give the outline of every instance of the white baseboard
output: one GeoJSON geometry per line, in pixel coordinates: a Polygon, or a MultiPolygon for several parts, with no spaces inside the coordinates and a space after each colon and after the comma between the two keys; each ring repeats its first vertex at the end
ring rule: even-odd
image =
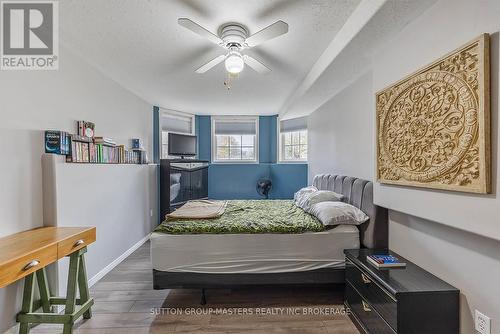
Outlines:
{"type": "Polygon", "coordinates": [[[17,324],[7,330],[2,334],[18,334],[19,332],[19,324],[17,324]]]}
{"type": "Polygon", "coordinates": [[[88,283],[89,287],[93,286],[95,284],[113,269],[123,261],[147,241],[148,241],[150,237],[149,233],[147,236],[140,240],[129,249],[116,259],[104,268],[91,278],[89,279],[88,283]]]}

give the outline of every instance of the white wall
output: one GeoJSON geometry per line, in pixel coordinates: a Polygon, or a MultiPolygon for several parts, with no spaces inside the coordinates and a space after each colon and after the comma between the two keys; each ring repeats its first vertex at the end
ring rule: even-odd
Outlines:
{"type": "Polygon", "coordinates": [[[374,173],[373,153],[374,145],[366,144],[371,142],[374,135],[372,116],[369,111],[373,109],[374,99],[371,93],[372,89],[372,72],[367,72],[309,116],[308,121],[308,138],[309,184],[315,174],[328,173],[353,176],[372,180],[374,173]]]}
{"type": "MultiPolygon", "coordinates": [[[[125,254],[132,248],[138,248],[156,225],[156,165],[129,165],[71,164],[65,163],[63,157],[45,153],[42,159],[44,202],[44,226],[96,226],[96,242],[89,247],[86,256],[87,275],[91,285],[109,271],[107,267],[125,254]]],[[[66,258],[59,261],[51,270],[54,274],[51,281],[52,291],[61,296],[65,296],[69,260],[66,258]]]]}
{"type": "MultiPolygon", "coordinates": [[[[2,145],[2,155],[0,167],[0,237],[43,225],[41,157],[44,149],[42,129],[58,129],[75,132],[75,120],[83,119],[96,122],[96,134],[112,137],[125,144],[132,137],[142,137],[150,153],[152,130],[152,106],[131,93],[106,77],[65,48],[61,47],[60,58],[60,69],[56,71],[0,71],[0,141],[2,145]]],[[[0,334],[15,322],[14,316],[20,307],[21,285],[19,282],[0,290],[0,334]]],[[[150,194],[135,194],[140,198],[150,194]]]]}
{"type": "MultiPolygon", "coordinates": [[[[373,72],[373,89],[377,91],[396,81],[473,39],[485,32],[491,34],[491,109],[493,134],[492,139],[492,151],[493,173],[496,174],[498,156],[498,116],[499,104],[498,95],[499,57],[500,1],[486,1],[457,0],[453,1],[440,1],[408,26],[375,57],[373,72]]],[[[374,189],[375,199],[380,205],[435,221],[488,237],[500,240],[500,229],[498,217],[500,212],[500,198],[497,194],[487,195],[474,195],[445,191],[417,190],[413,188],[375,185],[374,189]],[[476,212],[481,212],[479,220],[476,212]]],[[[499,189],[500,178],[492,177],[493,189],[499,189]]]]}
{"type": "Polygon", "coordinates": [[[499,285],[500,269],[500,242],[438,223],[395,211],[390,211],[389,240],[390,248],[433,273],[461,290],[460,306],[461,312],[461,334],[474,334],[474,325],[473,320],[475,308],[492,318],[492,334],[500,334],[500,289],[499,285]]]}
{"type": "MultiPolygon", "coordinates": [[[[499,158],[498,149],[499,70],[498,61],[499,53],[500,1],[441,0],[405,27],[390,41],[378,47],[380,51],[372,57],[371,76],[371,89],[363,79],[356,80],[322,107],[312,114],[309,124],[310,150],[309,167],[312,175],[317,172],[332,172],[373,179],[375,155],[374,124],[375,107],[373,102],[375,92],[392,83],[485,32],[493,34],[491,42],[493,177],[494,190],[498,189],[497,167],[499,158]],[[354,131],[369,128],[370,136],[354,131]],[[365,155],[360,154],[362,146],[366,146],[365,155]],[[370,124],[354,124],[363,121],[370,124]],[[340,153],[349,157],[339,157],[340,153]]],[[[390,208],[389,244],[392,249],[452,284],[461,290],[461,334],[474,333],[473,322],[473,309],[478,309],[492,318],[492,333],[500,334],[500,288],[498,282],[500,271],[500,240],[500,226],[499,222],[500,200],[497,194],[487,195],[474,195],[400,187],[375,185],[375,201],[390,208]]]]}

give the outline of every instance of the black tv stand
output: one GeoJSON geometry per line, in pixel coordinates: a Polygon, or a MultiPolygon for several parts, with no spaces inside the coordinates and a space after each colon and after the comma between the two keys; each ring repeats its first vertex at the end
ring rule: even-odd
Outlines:
{"type": "Polygon", "coordinates": [[[209,162],[205,160],[193,159],[187,159],[183,157],[174,159],[160,159],[160,214],[161,220],[164,220],[165,215],[179,207],[189,200],[198,199],[204,199],[208,198],[208,172],[209,162]]]}

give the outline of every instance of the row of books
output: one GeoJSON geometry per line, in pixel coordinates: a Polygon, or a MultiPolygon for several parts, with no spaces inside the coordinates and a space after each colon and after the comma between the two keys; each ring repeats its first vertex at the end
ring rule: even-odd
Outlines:
{"type": "Polygon", "coordinates": [[[72,141],[72,146],[71,155],[67,155],[67,162],[94,163],[128,164],[139,164],[144,163],[144,155],[142,151],[127,150],[123,145],[113,146],[105,144],[81,141],[72,141]]]}
{"type": "Polygon", "coordinates": [[[126,149],[124,145],[116,145],[116,142],[110,138],[104,137],[91,137],[87,135],[76,134],[72,135],[63,131],[57,131],[47,130],[45,133],[45,152],[62,155],[66,155],[66,162],[95,163],[137,164],[143,164],[147,163],[146,151],[135,149],[130,150],[126,149]]]}

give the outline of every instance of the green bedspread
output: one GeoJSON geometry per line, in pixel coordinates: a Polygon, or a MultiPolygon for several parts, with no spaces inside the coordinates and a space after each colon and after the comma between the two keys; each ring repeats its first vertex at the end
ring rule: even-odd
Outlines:
{"type": "Polygon", "coordinates": [[[248,234],[271,233],[293,234],[307,232],[317,232],[325,230],[325,228],[318,219],[302,210],[294,204],[292,200],[229,200],[224,213],[220,218],[206,219],[169,219],[158,226],[154,231],[169,234],[248,234]]]}

